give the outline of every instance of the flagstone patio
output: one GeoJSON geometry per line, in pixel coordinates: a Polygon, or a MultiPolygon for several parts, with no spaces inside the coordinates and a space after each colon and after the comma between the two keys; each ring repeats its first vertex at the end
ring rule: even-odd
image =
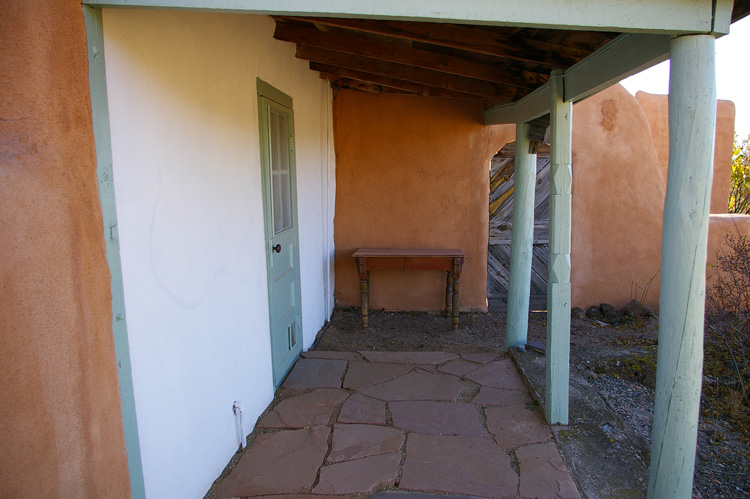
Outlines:
{"type": "Polygon", "coordinates": [[[501,498],[578,498],[580,494],[558,451],[550,431],[528,393],[512,361],[500,353],[454,354],[439,352],[340,352],[313,351],[303,353],[282,386],[292,394],[271,407],[257,422],[254,439],[230,474],[219,484],[216,498],[311,495],[319,498],[357,494],[357,498],[376,494],[379,499],[417,499],[432,494],[501,498]]]}

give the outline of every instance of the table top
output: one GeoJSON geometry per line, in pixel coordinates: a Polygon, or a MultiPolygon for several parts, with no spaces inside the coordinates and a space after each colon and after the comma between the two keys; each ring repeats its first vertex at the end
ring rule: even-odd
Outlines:
{"type": "Polygon", "coordinates": [[[353,258],[367,257],[390,258],[419,257],[449,257],[453,258],[466,256],[464,252],[454,249],[416,249],[412,248],[404,249],[382,248],[360,248],[351,255],[353,258]]]}

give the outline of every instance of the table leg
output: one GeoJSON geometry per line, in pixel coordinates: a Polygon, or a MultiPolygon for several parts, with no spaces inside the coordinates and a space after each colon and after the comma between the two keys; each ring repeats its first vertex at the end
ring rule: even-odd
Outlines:
{"type": "Polygon", "coordinates": [[[452,286],[453,278],[452,274],[449,270],[447,273],[446,284],[445,307],[445,316],[450,318],[452,309],[452,291],[453,287],[452,286]]]}
{"type": "Polygon", "coordinates": [[[361,302],[361,306],[362,328],[368,328],[369,297],[369,288],[370,290],[369,281],[369,270],[364,273],[359,273],[360,280],[361,302]]]}
{"type": "Polygon", "coordinates": [[[458,328],[459,318],[459,302],[460,280],[460,275],[457,273],[453,273],[453,284],[452,307],[452,329],[456,330],[458,328]]]}

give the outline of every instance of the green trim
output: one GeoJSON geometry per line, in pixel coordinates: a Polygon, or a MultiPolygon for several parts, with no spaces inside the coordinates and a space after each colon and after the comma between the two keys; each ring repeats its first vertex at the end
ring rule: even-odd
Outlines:
{"type": "Polygon", "coordinates": [[[667,35],[639,34],[622,34],[597,51],[564,71],[564,101],[577,102],[611,86],[628,77],[651,67],[668,59],[671,36],[667,35]]]}
{"type": "Polygon", "coordinates": [[[146,497],[138,430],[125,309],[123,279],[118,235],[114,185],[113,180],[112,157],[105,65],[102,15],[101,10],[84,6],[83,11],[85,21],[88,49],[89,79],[91,99],[93,128],[96,150],[97,176],[103,221],[106,252],[111,278],[112,308],[112,325],[122,408],[122,415],[130,480],[132,498],[139,499],[146,497]]]}
{"type": "MultiPolygon", "coordinates": [[[[669,44],[672,37],[667,35],[639,34],[622,34],[603,47],[564,71],[564,100],[576,103],[630,76],[655,65],[669,58],[669,44]]],[[[550,113],[550,104],[552,96],[550,83],[547,82],[516,102],[496,106],[484,111],[484,125],[525,123],[550,113]]]]}
{"type": "MultiPolygon", "coordinates": [[[[678,35],[694,33],[705,33],[711,30],[713,21],[713,0],[658,0],[645,1],[599,0],[594,2],[590,0],[518,0],[459,2],[452,0],[388,0],[376,2],[329,0],[87,0],[86,4],[99,7],[117,7],[179,9],[188,9],[200,11],[240,13],[265,15],[358,18],[506,26],[536,28],[625,32],[649,32],[678,35]]],[[[720,0],[726,4],[731,0],[720,0]]]]}
{"type": "MultiPolygon", "coordinates": [[[[279,104],[287,108],[291,118],[293,121],[293,116],[292,112],[293,106],[293,100],[290,96],[267,83],[260,78],[256,78],[257,92],[259,96],[262,96],[279,104]]],[[[293,135],[293,128],[292,133],[293,135]]]]}

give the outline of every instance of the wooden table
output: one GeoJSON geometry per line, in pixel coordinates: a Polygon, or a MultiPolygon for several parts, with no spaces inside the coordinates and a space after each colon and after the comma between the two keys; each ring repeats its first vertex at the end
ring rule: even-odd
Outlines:
{"type": "Polygon", "coordinates": [[[446,285],[445,312],[447,316],[452,316],[452,328],[457,330],[459,319],[459,303],[460,277],[463,264],[466,254],[459,250],[449,249],[391,249],[361,248],[351,255],[356,260],[360,281],[362,324],[364,328],[368,328],[369,294],[370,289],[369,276],[371,270],[438,270],[447,272],[446,285]]]}

